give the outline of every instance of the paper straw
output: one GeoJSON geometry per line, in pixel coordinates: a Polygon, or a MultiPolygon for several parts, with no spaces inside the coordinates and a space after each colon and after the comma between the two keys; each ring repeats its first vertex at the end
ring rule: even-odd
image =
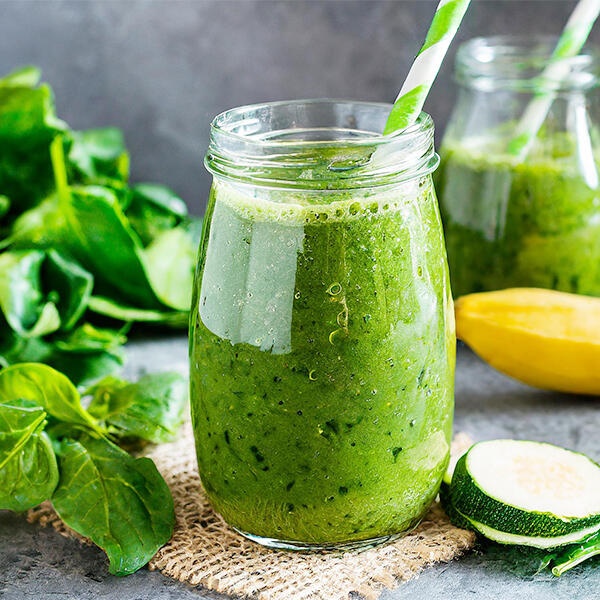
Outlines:
{"type": "Polygon", "coordinates": [[[398,133],[416,121],[421,112],[427,96],[436,77],[450,44],[456,33],[471,0],[441,0],[438,6],[424,44],[416,58],[398,95],[384,129],[384,134],[398,133]]]}
{"type": "MultiPolygon", "coordinates": [[[[550,61],[540,76],[542,80],[553,82],[559,82],[569,74],[572,64],[567,59],[578,55],[586,41],[593,25],[600,13],[600,0],[580,0],[570,17],[551,56],[550,61]]],[[[516,128],[515,136],[508,145],[508,152],[522,160],[526,157],[553,103],[555,96],[552,92],[539,92],[529,103],[516,128]]]]}

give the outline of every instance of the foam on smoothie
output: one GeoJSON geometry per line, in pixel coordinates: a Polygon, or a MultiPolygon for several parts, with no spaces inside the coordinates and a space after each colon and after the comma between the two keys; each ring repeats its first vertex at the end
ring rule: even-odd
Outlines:
{"type": "Polygon", "coordinates": [[[329,190],[304,193],[287,190],[260,188],[232,184],[221,181],[214,184],[214,192],[219,201],[227,205],[244,219],[261,222],[265,221],[288,225],[318,224],[334,221],[344,221],[361,218],[370,214],[380,214],[397,211],[414,202],[416,197],[427,197],[431,192],[432,185],[429,177],[408,181],[400,186],[397,185],[365,190],[329,190]],[[309,202],[317,194],[322,195],[323,202],[319,204],[309,202]]]}

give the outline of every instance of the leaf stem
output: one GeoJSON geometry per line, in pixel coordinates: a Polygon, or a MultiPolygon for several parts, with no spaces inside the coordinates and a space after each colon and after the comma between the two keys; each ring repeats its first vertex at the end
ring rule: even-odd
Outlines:
{"type": "Polygon", "coordinates": [[[61,203],[70,200],[70,194],[66,166],[64,154],[63,139],[63,135],[57,135],[52,142],[50,146],[50,153],[53,170],[56,189],[61,203]]]}

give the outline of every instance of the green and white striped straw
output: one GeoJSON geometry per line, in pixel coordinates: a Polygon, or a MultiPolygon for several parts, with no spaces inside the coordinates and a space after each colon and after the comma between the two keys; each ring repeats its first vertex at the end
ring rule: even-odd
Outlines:
{"type": "Polygon", "coordinates": [[[416,58],[398,95],[384,129],[384,134],[399,133],[415,122],[421,112],[427,96],[440,68],[449,46],[455,35],[471,0],[441,0],[438,6],[424,44],[416,58]]]}
{"type": "MultiPolygon", "coordinates": [[[[550,61],[542,73],[541,78],[546,81],[559,82],[569,74],[572,65],[566,59],[574,57],[578,55],[586,41],[593,25],[600,13],[600,0],[580,0],[570,17],[551,56],[550,61]]],[[[508,152],[522,160],[526,157],[551,107],[555,97],[552,92],[539,92],[528,105],[516,128],[515,136],[508,145],[508,152]]]]}

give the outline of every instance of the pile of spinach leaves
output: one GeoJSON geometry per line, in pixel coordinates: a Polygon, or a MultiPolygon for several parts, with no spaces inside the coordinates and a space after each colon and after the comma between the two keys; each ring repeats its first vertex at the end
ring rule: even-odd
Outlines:
{"type": "Polygon", "coordinates": [[[136,322],[186,327],[188,316],[196,248],[199,235],[199,220],[188,217],[184,202],[166,187],[155,184],[129,184],[129,157],[120,131],[114,128],[74,131],[55,116],[51,88],[39,83],[40,73],[36,67],[25,67],[0,79],[0,367],[26,361],[44,362],[67,374],[76,385],[87,384],[118,369],[123,361],[122,351],[127,325],[136,322]]]}
{"type": "Polygon", "coordinates": [[[110,573],[125,576],[144,566],[171,536],[174,522],[173,500],[166,484],[150,458],[134,458],[120,446],[124,443],[141,442],[163,442],[173,440],[183,420],[187,397],[187,383],[181,375],[170,373],[145,376],[136,383],[128,383],[109,376],[84,393],[91,401],[87,409],[83,407],[79,393],[66,376],[46,365],[35,363],[23,363],[0,370],[0,509],[23,511],[49,499],[62,520],[70,527],[102,548],[108,556],[110,573]]]}

